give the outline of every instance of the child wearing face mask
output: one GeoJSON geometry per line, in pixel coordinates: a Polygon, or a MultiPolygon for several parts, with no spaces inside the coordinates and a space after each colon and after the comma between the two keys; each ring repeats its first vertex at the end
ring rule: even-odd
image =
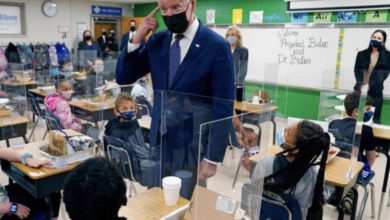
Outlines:
{"type": "Polygon", "coordinates": [[[59,117],[62,124],[66,129],[70,129],[81,132],[83,129],[83,127],[80,120],[72,114],[70,106],[68,102],[71,98],[73,93],[72,87],[69,81],[61,81],[58,86],[56,85],[58,92],[50,95],[45,98],[44,103],[48,111],[52,112],[54,114],[59,117]]]}
{"type": "Polygon", "coordinates": [[[252,176],[252,183],[256,184],[264,178],[264,189],[271,192],[290,194],[294,196],[300,205],[302,219],[322,219],[323,191],[323,187],[325,170],[330,141],[330,137],[319,125],[309,121],[304,120],[287,127],[278,137],[278,143],[285,150],[277,155],[267,155],[258,162],[252,176]],[[315,161],[322,153],[321,161],[317,167],[315,161]]]}
{"type": "Polygon", "coordinates": [[[115,119],[110,120],[106,126],[105,135],[108,136],[115,137],[130,144],[130,146],[133,146],[139,160],[147,159],[150,158],[150,149],[145,142],[143,134],[136,117],[136,107],[134,99],[130,95],[126,93],[120,93],[115,102],[114,114],[117,116],[115,119]]]}

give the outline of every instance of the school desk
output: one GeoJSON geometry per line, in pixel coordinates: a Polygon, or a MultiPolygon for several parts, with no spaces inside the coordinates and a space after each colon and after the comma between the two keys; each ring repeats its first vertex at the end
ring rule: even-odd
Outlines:
{"type": "Polygon", "coordinates": [[[119,212],[119,216],[123,216],[130,220],[156,220],[170,213],[179,208],[184,206],[190,202],[183,198],[179,197],[179,199],[176,206],[166,206],[164,199],[163,189],[159,188],[152,188],[135,196],[128,199],[126,206],[122,206],[119,212]]]}
{"type": "Polygon", "coordinates": [[[0,140],[5,140],[8,148],[10,146],[9,141],[9,139],[20,137],[22,137],[25,143],[29,143],[26,137],[27,131],[27,125],[29,121],[27,118],[16,115],[12,115],[10,116],[0,117],[0,140]]]}
{"type": "MultiPolygon", "coordinates": [[[[261,131],[260,124],[264,122],[269,121],[273,124],[273,144],[275,144],[276,128],[276,121],[275,123],[276,112],[278,109],[278,107],[267,104],[254,104],[246,102],[241,102],[235,101],[234,103],[234,107],[237,114],[246,113],[250,113],[251,115],[246,115],[242,118],[250,118],[252,115],[254,119],[253,121],[259,128],[261,131]]],[[[261,137],[259,137],[259,140],[261,140],[261,137]]],[[[250,122],[249,122],[247,123],[254,124],[250,122]]]]}
{"type": "Polygon", "coordinates": [[[115,118],[115,114],[113,112],[114,107],[114,103],[112,102],[107,102],[106,105],[96,106],[93,107],[86,104],[87,103],[83,100],[73,100],[68,103],[71,105],[72,112],[75,116],[79,118],[90,122],[94,122],[98,128],[97,122],[101,121],[108,120],[115,118]]]}
{"type": "MultiPolygon", "coordinates": [[[[48,196],[52,193],[62,190],[67,174],[80,163],[74,163],[70,164],[63,168],[59,169],[35,168],[29,167],[19,162],[10,162],[5,160],[1,160],[1,168],[4,173],[18,184],[33,196],[36,198],[44,198],[48,196]]],[[[28,152],[33,154],[34,158],[38,158],[42,157],[40,151],[39,153],[39,148],[49,144],[48,140],[38,142],[30,143],[20,147],[13,148],[20,152],[28,152]]],[[[68,129],[64,130],[69,136],[82,135],[82,134],[68,129]]]]}

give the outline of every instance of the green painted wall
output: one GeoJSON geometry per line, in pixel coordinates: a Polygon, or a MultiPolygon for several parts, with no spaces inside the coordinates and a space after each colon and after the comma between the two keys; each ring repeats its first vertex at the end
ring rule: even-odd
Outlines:
{"type": "MultiPolygon", "coordinates": [[[[243,24],[249,23],[249,12],[259,10],[264,11],[264,23],[289,23],[291,15],[286,13],[287,6],[283,0],[197,0],[198,4],[196,12],[197,17],[204,23],[205,23],[207,9],[216,9],[216,24],[232,24],[232,10],[238,8],[243,8],[243,24]]],[[[270,94],[275,94],[274,100],[276,100],[276,104],[279,108],[278,112],[280,116],[288,116],[313,119],[317,119],[319,115],[319,107],[321,95],[319,91],[315,91],[308,89],[304,89],[288,88],[281,86],[277,88],[270,86],[263,87],[263,85],[252,83],[247,83],[246,90],[246,95],[248,98],[252,96],[255,89],[263,88],[264,90],[268,90],[270,94]]],[[[150,13],[157,5],[156,3],[150,3],[146,4],[136,4],[134,12],[135,17],[143,17],[150,13]]],[[[390,115],[385,113],[390,112],[390,100],[385,100],[382,111],[382,123],[390,125],[390,115]]],[[[155,15],[159,22],[159,30],[166,28],[160,14],[155,15]]],[[[365,13],[358,13],[358,22],[365,22],[365,13]]],[[[332,22],[337,22],[337,13],[332,13],[332,22]]],[[[313,13],[309,13],[308,19],[309,23],[313,21],[313,13]]],[[[390,21],[390,12],[386,20],[390,21]]]]}

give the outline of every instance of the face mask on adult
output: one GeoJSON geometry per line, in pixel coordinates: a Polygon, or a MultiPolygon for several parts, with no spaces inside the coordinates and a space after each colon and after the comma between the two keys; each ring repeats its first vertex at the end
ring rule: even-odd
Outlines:
{"type": "Polygon", "coordinates": [[[375,48],[379,48],[378,49],[382,47],[382,43],[380,41],[372,39],[370,43],[371,46],[375,48]]]}
{"type": "Polygon", "coordinates": [[[104,36],[108,33],[106,32],[102,32],[102,36],[103,34],[104,36]]]}
{"type": "Polygon", "coordinates": [[[228,36],[227,41],[228,39],[228,41],[231,45],[237,42],[237,37],[235,36],[228,36]]]}
{"type": "MultiPolygon", "coordinates": [[[[187,5],[187,6],[186,10],[184,12],[176,14],[169,16],[162,16],[165,24],[167,26],[168,30],[172,32],[173,33],[184,33],[187,29],[189,25],[189,21],[187,20],[187,16],[186,14],[188,9],[191,2],[187,5]]],[[[192,17],[192,12],[191,15],[192,17]]]]}
{"type": "Polygon", "coordinates": [[[85,36],[84,39],[85,41],[89,41],[93,38],[90,36],[85,36]]]}
{"type": "Polygon", "coordinates": [[[135,26],[131,26],[130,29],[131,33],[132,32],[136,31],[136,27],[135,26]]]}

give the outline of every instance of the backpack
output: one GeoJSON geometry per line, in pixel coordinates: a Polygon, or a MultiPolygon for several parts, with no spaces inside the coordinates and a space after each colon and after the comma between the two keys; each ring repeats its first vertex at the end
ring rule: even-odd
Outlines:
{"type": "MultiPolygon", "coordinates": [[[[294,195],[282,193],[275,193],[268,191],[263,191],[262,193],[260,213],[259,220],[302,220],[302,215],[301,211],[300,206],[294,195]]],[[[256,186],[251,184],[244,184],[242,189],[241,208],[248,213],[252,213],[248,210],[253,207],[250,207],[251,199],[251,195],[256,195],[256,186]]]]}

